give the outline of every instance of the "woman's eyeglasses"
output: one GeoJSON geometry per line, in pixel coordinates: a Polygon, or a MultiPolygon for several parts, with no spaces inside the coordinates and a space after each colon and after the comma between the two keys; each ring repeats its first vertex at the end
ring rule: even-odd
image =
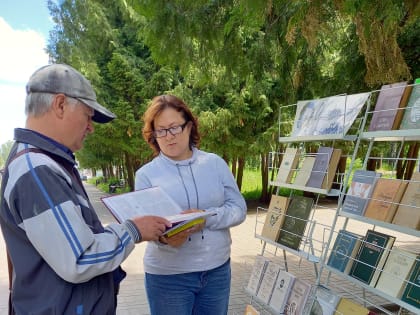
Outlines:
{"type": "Polygon", "coordinates": [[[172,135],[174,136],[183,132],[184,129],[189,121],[186,121],[185,123],[181,125],[175,126],[169,128],[165,128],[156,130],[153,131],[153,136],[156,138],[166,137],[168,132],[172,135]]]}

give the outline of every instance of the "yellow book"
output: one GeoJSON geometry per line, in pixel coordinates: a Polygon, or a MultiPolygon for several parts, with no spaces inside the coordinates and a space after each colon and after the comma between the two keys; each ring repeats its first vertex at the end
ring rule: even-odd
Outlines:
{"type": "Polygon", "coordinates": [[[198,224],[204,223],[206,219],[202,218],[198,218],[190,221],[184,222],[178,224],[174,227],[162,234],[165,235],[163,236],[170,237],[185,230],[198,224]]]}

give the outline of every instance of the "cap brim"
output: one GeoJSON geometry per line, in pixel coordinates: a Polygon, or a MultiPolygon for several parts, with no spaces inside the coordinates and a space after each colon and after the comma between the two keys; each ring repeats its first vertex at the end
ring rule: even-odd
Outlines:
{"type": "Polygon", "coordinates": [[[80,98],[76,98],[85,104],[93,109],[94,109],[94,115],[92,118],[93,121],[99,123],[107,123],[111,121],[116,118],[116,115],[98,103],[94,101],[80,98]]]}

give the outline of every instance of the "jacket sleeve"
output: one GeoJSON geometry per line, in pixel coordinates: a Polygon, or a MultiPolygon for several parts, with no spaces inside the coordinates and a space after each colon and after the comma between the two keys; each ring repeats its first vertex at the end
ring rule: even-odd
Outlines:
{"type": "Polygon", "coordinates": [[[21,175],[18,185],[12,186],[5,195],[11,212],[14,216],[19,227],[25,232],[28,239],[37,252],[60,277],[69,282],[77,283],[84,282],[96,276],[113,270],[118,267],[134,248],[133,234],[125,224],[111,224],[102,232],[94,234],[95,229],[86,222],[95,222],[92,218],[94,210],[84,196],[76,193],[72,186],[72,182],[66,173],[59,169],[44,165],[34,160],[31,168],[21,175]]]}

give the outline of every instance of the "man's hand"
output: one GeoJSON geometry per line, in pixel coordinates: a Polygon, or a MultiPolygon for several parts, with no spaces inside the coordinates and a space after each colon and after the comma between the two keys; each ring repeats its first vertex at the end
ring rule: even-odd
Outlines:
{"type": "Polygon", "coordinates": [[[136,225],[142,236],[142,241],[158,241],[160,236],[166,231],[166,228],[169,228],[173,225],[169,221],[164,218],[157,216],[142,216],[131,219],[136,225]]]}

